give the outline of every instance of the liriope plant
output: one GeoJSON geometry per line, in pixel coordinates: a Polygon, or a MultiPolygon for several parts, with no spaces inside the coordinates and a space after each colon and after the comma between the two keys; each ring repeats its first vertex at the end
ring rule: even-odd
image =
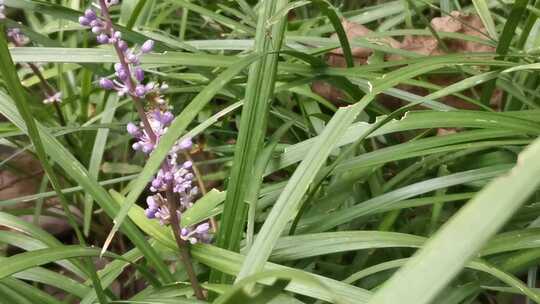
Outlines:
{"type": "Polygon", "coordinates": [[[537,283],[539,206],[537,201],[540,122],[538,108],[538,1],[318,1],[97,0],[93,1],[0,0],[0,159],[0,249],[0,302],[13,303],[470,303],[540,303],[537,283]]]}

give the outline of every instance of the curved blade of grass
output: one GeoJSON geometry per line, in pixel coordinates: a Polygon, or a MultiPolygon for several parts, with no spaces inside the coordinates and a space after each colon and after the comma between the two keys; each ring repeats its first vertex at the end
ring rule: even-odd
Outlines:
{"type": "MultiPolygon", "coordinates": [[[[14,255],[10,257],[3,259],[3,265],[0,269],[0,279],[3,279],[21,271],[34,267],[50,263],[59,260],[80,257],[95,257],[100,255],[100,248],[89,248],[76,245],[70,245],[68,246],[64,246],[49,248],[26,252],[14,255]]],[[[106,252],[106,257],[116,258],[117,256],[106,252]]]]}
{"type": "MultiPolygon", "coordinates": [[[[297,281],[293,279],[285,289],[289,291],[325,301],[331,301],[335,295],[343,299],[342,303],[351,304],[358,304],[365,303],[370,295],[369,291],[322,276],[272,263],[266,263],[264,269],[266,271],[284,270],[306,274],[318,280],[333,291],[330,295],[326,288],[321,288],[319,284],[315,284],[308,282],[297,281]]],[[[202,244],[193,245],[191,252],[194,258],[203,263],[222,272],[232,275],[236,275],[240,269],[245,258],[243,255],[222,249],[214,246],[202,244]]],[[[260,283],[265,283],[265,280],[260,283]]]]}
{"type": "Polygon", "coordinates": [[[254,32],[252,28],[245,25],[225,16],[221,15],[203,7],[189,2],[184,0],[168,0],[166,1],[188,9],[192,11],[196,12],[226,26],[233,30],[244,33],[251,34],[254,32]]]}
{"type": "Polygon", "coordinates": [[[354,67],[354,61],[348,37],[341,23],[338,15],[335,8],[329,2],[325,0],[317,0],[313,2],[319,7],[319,8],[324,15],[326,15],[333,27],[337,34],[346,63],[347,67],[354,67]]]}
{"type": "Polygon", "coordinates": [[[330,232],[283,237],[278,240],[275,247],[272,252],[271,260],[276,261],[287,261],[339,252],[365,249],[395,247],[403,247],[418,248],[422,246],[426,239],[424,237],[408,234],[392,232],[376,231],[342,231],[338,232],[330,232]]]}
{"type": "Polygon", "coordinates": [[[280,270],[278,271],[271,271],[261,272],[246,278],[236,283],[230,290],[223,294],[212,303],[217,304],[234,304],[246,301],[246,303],[257,303],[261,304],[265,303],[269,303],[270,299],[266,298],[263,301],[260,297],[260,293],[256,293],[252,295],[249,294],[245,287],[250,286],[251,284],[270,279],[277,280],[285,280],[285,284],[278,292],[287,287],[290,281],[295,280],[298,282],[304,282],[308,285],[316,285],[318,288],[325,289],[332,298],[331,303],[338,303],[342,302],[337,295],[335,295],[331,289],[318,279],[300,272],[285,270],[280,270]]]}
{"type": "MultiPolygon", "coordinates": [[[[286,22],[284,18],[269,28],[266,23],[274,13],[287,5],[288,0],[269,0],[262,3],[256,31],[254,53],[263,56],[262,60],[251,66],[248,75],[246,95],[241,117],[240,128],[235,149],[234,158],[227,189],[227,194],[220,228],[218,232],[216,244],[220,247],[235,251],[239,250],[241,237],[246,223],[247,209],[246,198],[252,193],[258,192],[260,185],[260,180],[252,178],[257,156],[262,147],[265,134],[269,107],[274,91],[277,71],[279,52],[282,46],[286,22]]],[[[210,282],[223,282],[228,281],[229,277],[212,270],[210,277],[210,282]]]]}
{"type": "MultiPolygon", "coordinates": [[[[88,168],[89,178],[93,178],[97,181],[99,176],[99,172],[106,146],[109,130],[108,128],[100,128],[97,132],[92,149],[90,160],[88,168]]],[[[83,203],[84,207],[83,218],[83,230],[85,235],[88,236],[90,230],[93,208],[93,203],[94,201],[91,195],[86,194],[83,203]]],[[[101,123],[106,124],[111,123],[114,117],[116,107],[118,104],[119,99],[117,95],[112,95],[108,100],[104,109],[104,114],[101,119],[101,123]]]]}
{"type": "MultiPolygon", "coordinates": [[[[526,8],[529,1],[527,0],[517,0],[513,3],[510,15],[506,21],[501,35],[497,44],[496,53],[503,56],[506,55],[510,47],[512,41],[515,36],[515,31],[526,12],[526,8]]],[[[482,91],[481,102],[486,105],[489,105],[494,90],[496,85],[496,80],[492,80],[487,82],[482,91]]]]}
{"type": "Polygon", "coordinates": [[[472,2],[476,11],[488,33],[491,38],[495,40],[498,40],[498,35],[493,18],[492,17],[490,10],[486,1],[487,0],[472,0],[472,2]]]}
{"type": "Polygon", "coordinates": [[[239,274],[239,279],[259,271],[270,255],[273,247],[279,236],[289,221],[297,214],[302,198],[332,150],[337,146],[339,137],[352,123],[356,117],[373,99],[376,95],[384,90],[413,77],[448,65],[447,63],[429,65],[415,64],[397,70],[375,80],[370,91],[358,102],[351,106],[339,109],[330,121],[322,133],[315,141],[290,179],[272,209],[261,229],[251,249],[248,253],[244,264],[239,274]]]}
{"type": "Polygon", "coordinates": [[[379,208],[387,209],[394,203],[412,197],[439,189],[474,181],[483,180],[497,176],[507,172],[510,167],[509,165],[497,165],[488,167],[456,173],[419,182],[372,198],[352,207],[334,212],[330,214],[314,216],[306,219],[300,222],[298,229],[304,232],[324,231],[348,222],[356,218],[368,215],[378,211],[379,208]]]}
{"type": "Polygon", "coordinates": [[[402,268],[371,298],[369,303],[383,304],[390,303],[418,304],[429,303],[450,281],[485,243],[511,216],[540,184],[538,177],[540,173],[540,140],[536,140],[525,151],[521,153],[517,164],[508,174],[493,181],[465,206],[431,238],[421,250],[415,254],[411,261],[402,268]],[[469,229],[472,225],[476,226],[474,230],[469,229]],[[493,205],[494,200],[499,203],[493,205]]]}
{"type": "MultiPolygon", "coordinates": [[[[528,287],[516,277],[486,262],[479,259],[477,259],[468,263],[465,267],[471,269],[481,271],[489,274],[512,287],[516,288],[518,293],[530,296],[538,301],[540,295],[532,289],[528,287]]],[[[379,272],[401,267],[411,260],[409,258],[405,258],[381,263],[367,268],[355,273],[343,281],[351,284],[365,277],[379,272]]]]}

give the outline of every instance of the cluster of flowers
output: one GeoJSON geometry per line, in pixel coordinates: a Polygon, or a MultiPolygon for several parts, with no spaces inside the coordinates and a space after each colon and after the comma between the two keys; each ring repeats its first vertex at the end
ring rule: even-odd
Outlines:
{"type": "MultiPolygon", "coordinates": [[[[101,3],[101,16],[97,15],[95,11],[88,9],[79,19],[79,23],[84,26],[89,27],[96,36],[97,42],[101,44],[111,44],[115,49],[120,62],[114,65],[116,79],[102,78],[99,83],[102,88],[117,91],[120,96],[129,95],[137,102],[144,100],[150,101],[158,106],[147,111],[140,124],[128,123],[127,132],[137,140],[132,147],[135,151],[140,151],[148,155],[152,153],[174,119],[174,115],[167,110],[162,94],[167,88],[167,84],[159,85],[151,82],[144,84],[144,72],[140,65],[140,56],[152,51],[154,44],[153,40],[148,40],[138,49],[129,49],[127,42],[123,40],[120,31],[115,31],[109,18],[108,8],[119,1],[109,0],[101,3]]],[[[162,225],[170,224],[170,213],[167,200],[161,193],[172,191],[179,199],[178,219],[182,213],[193,205],[193,201],[198,192],[198,188],[193,185],[194,175],[192,171],[192,163],[188,161],[179,163],[178,154],[182,152],[188,152],[193,147],[190,139],[175,144],[153,180],[150,189],[154,194],[147,198],[148,207],[145,211],[147,217],[151,219],[158,219],[162,225]]],[[[181,232],[181,238],[191,243],[206,242],[210,241],[209,226],[208,222],[183,228],[181,232]]]]}
{"type": "MultiPolygon", "coordinates": [[[[112,90],[116,90],[121,97],[128,94],[137,99],[143,99],[150,95],[155,102],[162,104],[166,103],[160,94],[168,87],[165,85],[160,86],[153,83],[143,84],[145,76],[143,70],[140,66],[140,55],[149,53],[153,50],[154,44],[154,40],[147,40],[138,50],[134,48],[130,49],[127,42],[123,40],[121,32],[115,31],[111,24],[99,18],[94,10],[87,9],[84,14],[79,19],[79,23],[84,26],[90,27],[92,32],[96,35],[97,42],[101,44],[109,44],[113,45],[118,55],[120,62],[114,65],[116,80],[111,80],[107,78],[102,78],[99,83],[103,89],[112,90]]],[[[117,3],[117,1],[108,1],[107,7],[117,3]]]]}

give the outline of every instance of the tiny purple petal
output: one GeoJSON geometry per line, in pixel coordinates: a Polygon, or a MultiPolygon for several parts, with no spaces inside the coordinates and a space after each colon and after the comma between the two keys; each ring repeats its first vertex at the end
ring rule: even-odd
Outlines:
{"type": "Polygon", "coordinates": [[[188,169],[192,167],[192,162],[190,161],[185,161],[182,166],[183,168],[188,169]]]}
{"type": "Polygon", "coordinates": [[[122,67],[118,70],[117,71],[117,75],[120,80],[125,81],[129,78],[128,72],[122,67]]]}
{"type": "Polygon", "coordinates": [[[89,26],[90,24],[90,20],[87,18],[83,16],[80,16],[78,20],[80,25],[85,26],[89,26]]]}
{"type": "Polygon", "coordinates": [[[136,96],[141,98],[145,96],[147,92],[145,87],[143,86],[145,85],[138,85],[135,90],[135,94],[136,96]]]}
{"type": "Polygon", "coordinates": [[[118,42],[118,46],[121,51],[124,52],[128,49],[128,44],[123,40],[119,40],[118,42]]]}
{"type": "Polygon", "coordinates": [[[174,115],[170,112],[166,111],[168,112],[164,112],[160,120],[164,125],[168,125],[173,121],[174,117],[174,115]]]}
{"type": "Polygon", "coordinates": [[[152,40],[147,40],[141,47],[141,52],[144,53],[148,53],[152,51],[154,46],[154,41],[152,40]]]}
{"type": "Polygon", "coordinates": [[[206,233],[208,232],[210,227],[208,223],[204,223],[202,224],[197,226],[196,231],[196,232],[201,234],[206,233]]]}
{"type": "Polygon", "coordinates": [[[97,19],[97,15],[96,14],[93,10],[89,9],[87,9],[86,11],[85,9],[84,15],[87,19],[92,20],[93,20],[97,19]]]}
{"type": "Polygon", "coordinates": [[[142,68],[138,67],[135,70],[135,78],[140,82],[142,82],[144,79],[144,72],[142,68]]]}
{"type": "Polygon", "coordinates": [[[156,202],[156,201],[153,196],[148,196],[146,200],[146,202],[148,206],[149,209],[158,209],[159,206],[158,205],[156,202]]]}
{"type": "Polygon", "coordinates": [[[154,148],[154,145],[150,143],[147,143],[143,144],[141,148],[142,148],[142,152],[146,153],[150,153],[154,148]]]}
{"type": "Polygon", "coordinates": [[[128,122],[126,129],[127,127],[127,132],[131,135],[135,137],[138,137],[136,136],[140,135],[140,131],[138,127],[134,124],[130,122],[129,124],[128,122]]]}
{"type": "Polygon", "coordinates": [[[192,147],[192,143],[191,139],[186,139],[179,144],[180,149],[185,150],[190,149],[192,147]]]}
{"type": "Polygon", "coordinates": [[[97,42],[101,44],[105,44],[109,43],[109,38],[106,34],[103,33],[99,34],[96,38],[97,42]]]}
{"type": "Polygon", "coordinates": [[[126,58],[127,58],[128,62],[136,64],[139,62],[138,56],[134,55],[136,54],[130,53],[129,53],[126,58]]]}
{"type": "Polygon", "coordinates": [[[91,31],[95,34],[100,34],[103,30],[103,28],[99,26],[96,26],[92,27],[91,31]]]}
{"type": "Polygon", "coordinates": [[[99,82],[100,87],[104,89],[110,90],[114,88],[114,82],[109,79],[105,78],[101,78],[99,82]]]}
{"type": "Polygon", "coordinates": [[[156,214],[157,210],[155,209],[145,209],[145,214],[147,218],[152,219],[156,217],[156,214]]]}
{"type": "Polygon", "coordinates": [[[189,234],[189,230],[185,228],[182,228],[181,231],[181,235],[185,237],[186,236],[189,234]]]}

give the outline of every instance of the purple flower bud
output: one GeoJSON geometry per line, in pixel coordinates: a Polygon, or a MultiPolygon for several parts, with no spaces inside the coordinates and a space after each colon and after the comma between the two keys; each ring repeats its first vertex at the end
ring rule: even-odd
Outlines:
{"type": "Polygon", "coordinates": [[[161,188],[162,184],[162,181],[161,180],[156,178],[156,180],[155,178],[152,182],[152,187],[153,187],[157,189],[161,188]]]}
{"type": "Polygon", "coordinates": [[[135,89],[135,94],[136,96],[141,98],[145,96],[147,92],[146,89],[144,85],[137,85],[137,87],[135,89]]]}
{"type": "Polygon", "coordinates": [[[149,209],[157,209],[159,207],[156,201],[153,196],[148,196],[146,200],[147,204],[149,209]]]}
{"type": "Polygon", "coordinates": [[[138,56],[130,52],[126,57],[127,61],[134,64],[138,64],[139,63],[139,59],[138,56]]]}
{"type": "Polygon", "coordinates": [[[135,70],[135,78],[140,82],[142,82],[144,79],[144,72],[142,68],[138,67],[135,70]]]}
{"type": "Polygon", "coordinates": [[[80,25],[85,26],[89,26],[90,24],[90,20],[87,18],[83,16],[80,16],[78,20],[80,25]]]}
{"type": "Polygon", "coordinates": [[[196,232],[201,234],[206,233],[208,232],[210,227],[208,223],[204,223],[202,224],[197,226],[196,231],[196,232]]]}
{"type": "Polygon", "coordinates": [[[101,78],[99,82],[100,87],[107,90],[110,90],[114,88],[114,82],[109,79],[105,78],[101,78]]]}
{"type": "Polygon", "coordinates": [[[145,214],[148,219],[152,219],[156,217],[156,214],[158,210],[156,209],[145,209],[145,214]]]}
{"type": "Polygon", "coordinates": [[[118,46],[121,51],[124,52],[128,49],[128,44],[123,40],[119,40],[118,42],[118,46]]]}
{"type": "Polygon", "coordinates": [[[161,120],[162,124],[167,125],[168,125],[173,121],[174,117],[174,115],[170,112],[164,112],[161,118],[161,120]]]}
{"type": "Polygon", "coordinates": [[[114,35],[114,38],[119,39],[121,39],[122,35],[121,32],[117,31],[115,31],[113,35],[114,35]]]}
{"type": "Polygon", "coordinates": [[[84,13],[84,17],[85,17],[90,20],[94,20],[97,19],[97,15],[96,14],[93,10],[89,9],[86,9],[84,13]]]}
{"type": "Polygon", "coordinates": [[[95,34],[100,34],[103,30],[103,28],[99,26],[96,26],[92,27],[91,31],[95,34]]]}
{"type": "Polygon", "coordinates": [[[133,136],[136,137],[139,135],[140,135],[140,131],[138,127],[134,124],[130,122],[131,123],[128,123],[126,128],[128,133],[133,136]]]}
{"type": "Polygon", "coordinates": [[[123,66],[119,66],[121,67],[117,70],[116,74],[120,80],[125,81],[127,80],[129,76],[127,71],[126,70],[123,66]]]}
{"type": "Polygon", "coordinates": [[[191,139],[186,139],[179,144],[180,149],[185,150],[190,149],[192,147],[192,143],[191,139]]]}
{"type": "Polygon", "coordinates": [[[144,53],[148,53],[152,51],[154,46],[154,41],[152,40],[147,40],[141,47],[141,52],[144,53]]]}
{"type": "Polygon", "coordinates": [[[190,161],[185,161],[182,166],[184,169],[188,169],[192,167],[192,162],[190,161]]]}
{"type": "Polygon", "coordinates": [[[106,34],[102,33],[96,37],[97,42],[101,44],[105,44],[109,43],[109,38],[106,34]]]}
{"type": "Polygon", "coordinates": [[[146,143],[144,144],[143,144],[141,148],[142,152],[146,153],[150,153],[154,148],[154,145],[150,143],[146,143]]]}
{"type": "Polygon", "coordinates": [[[182,236],[186,237],[189,233],[189,230],[185,228],[182,228],[181,231],[181,236],[182,236]]]}

